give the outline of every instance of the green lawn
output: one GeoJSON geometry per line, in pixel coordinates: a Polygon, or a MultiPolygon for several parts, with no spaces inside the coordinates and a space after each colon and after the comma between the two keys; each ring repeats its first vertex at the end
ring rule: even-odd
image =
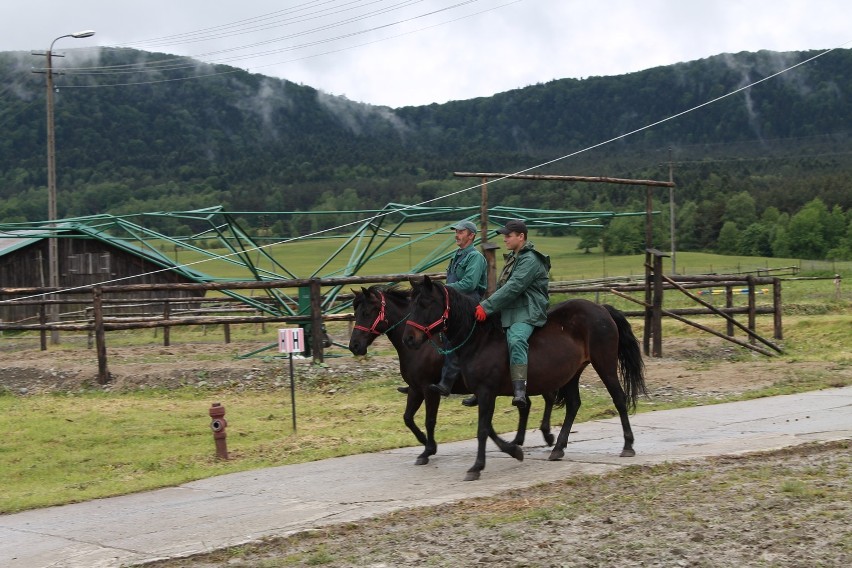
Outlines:
{"type": "MultiPolygon", "coordinates": [[[[5,481],[0,486],[0,514],[157,488],[226,473],[418,444],[401,422],[402,399],[395,389],[400,380],[395,366],[354,376],[329,374],[319,368],[302,369],[297,391],[298,431],[292,432],[290,394],[284,365],[261,359],[256,363],[261,372],[281,373],[281,387],[260,391],[245,390],[235,386],[221,388],[189,386],[173,390],[146,389],[135,392],[103,392],[96,388],[68,393],[22,396],[0,389],[0,428],[5,434],[0,453],[5,481]],[[222,401],[227,412],[230,461],[215,460],[207,412],[212,401],[222,401]]],[[[839,314],[790,316],[786,321],[783,361],[828,361],[836,369],[852,366],[852,309],[839,314]]],[[[834,372],[781,373],[770,387],[727,397],[639,400],[638,412],[842,386],[849,383],[834,372]]],[[[454,402],[442,405],[438,431],[439,443],[472,437],[476,414],[454,402]]],[[[584,390],[579,422],[611,415],[613,406],[605,391],[590,378],[591,389],[584,390]]],[[[507,399],[499,401],[494,423],[497,431],[510,432],[516,427],[517,414],[507,399]]],[[[702,337],[702,331],[667,321],[663,337],[702,337]]],[[[541,402],[535,399],[530,424],[534,428],[540,418],[541,402]]],[[[741,358],[746,370],[755,357],[743,351],[741,358]]],[[[422,424],[422,409],[417,421],[422,424]]]]}
{"type": "MultiPolygon", "coordinates": [[[[574,236],[552,237],[538,235],[534,232],[529,236],[537,248],[551,257],[553,267],[551,274],[553,280],[599,279],[603,277],[644,276],[644,254],[621,256],[607,256],[598,248],[592,248],[588,254],[577,248],[580,239],[574,236]]],[[[453,250],[454,244],[452,234],[449,230],[424,238],[444,225],[440,222],[411,222],[400,227],[402,232],[388,239],[382,246],[382,253],[370,261],[359,273],[364,274],[394,274],[407,272],[411,266],[428,257],[453,250]]],[[[338,271],[347,266],[354,248],[367,246],[362,242],[345,243],[351,235],[345,234],[284,241],[280,244],[262,244],[265,253],[301,279],[317,272],[321,275],[338,271]]],[[[837,271],[852,278],[852,261],[831,263],[809,263],[797,259],[736,256],[730,256],[693,252],[676,252],[675,265],[678,274],[696,274],[744,272],[770,268],[801,267],[804,272],[813,272],[811,264],[826,277],[837,271]]],[[[237,256],[228,257],[233,263],[225,259],[231,252],[224,249],[211,249],[210,253],[221,258],[213,260],[198,252],[181,250],[177,256],[178,262],[190,264],[196,269],[223,279],[241,279],[249,276],[236,262],[237,256]]],[[[278,271],[258,251],[246,253],[260,268],[278,271]]],[[[491,236],[490,241],[498,246],[498,267],[504,250],[501,236],[491,236]]],[[[672,258],[665,258],[663,267],[667,274],[671,274],[672,258]]],[[[433,271],[441,271],[446,267],[439,263],[433,271]]],[[[173,251],[166,251],[171,257],[175,256],[173,251]]]]}

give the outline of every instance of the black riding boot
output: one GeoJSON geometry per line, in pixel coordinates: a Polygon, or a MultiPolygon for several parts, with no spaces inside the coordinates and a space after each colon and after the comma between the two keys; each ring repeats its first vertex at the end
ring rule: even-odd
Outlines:
{"type": "Polygon", "coordinates": [[[401,386],[397,387],[398,392],[402,393],[403,394],[408,394],[409,390],[409,386],[405,385],[407,386],[401,386]]]}
{"type": "Polygon", "coordinates": [[[458,373],[451,374],[447,372],[447,368],[445,366],[441,375],[441,381],[433,384],[429,385],[429,390],[433,391],[443,396],[450,396],[450,394],[453,390],[453,385],[455,384],[459,377],[458,373]]]}
{"type": "Polygon", "coordinates": [[[428,388],[433,391],[438,393],[445,397],[450,394],[455,383],[459,376],[459,372],[449,368],[450,366],[445,364],[445,365],[442,369],[442,376],[440,382],[434,384],[430,384],[428,388]]]}
{"type": "Polygon", "coordinates": [[[525,408],[527,404],[526,389],[527,365],[514,365],[510,365],[510,374],[512,381],[514,395],[512,401],[513,405],[521,409],[525,408]]]}
{"type": "Polygon", "coordinates": [[[437,383],[429,385],[429,389],[446,397],[451,393],[453,386],[460,375],[460,367],[458,363],[458,358],[452,353],[446,353],[441,375],[441,380],[437,383]]]}
{"type": "Polygon", "coordinates": [[[478,406],[478,400],[476,396],[477,395],[471,395],[471,396],[462,400],[462,405],[469,407],[474,407],[478,406]]]}

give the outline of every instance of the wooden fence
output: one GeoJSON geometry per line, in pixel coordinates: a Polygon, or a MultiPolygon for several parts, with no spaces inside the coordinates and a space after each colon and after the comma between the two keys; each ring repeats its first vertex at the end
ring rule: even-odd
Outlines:
{"type": "MultiPolygon", "coordinates": [[[[320,331],[325,321],[353,321],[352,313],[331,314],[324,311],[322,288],[403,282],[424,274],[392,274],[385,275],[314,279],[299,279],[257,282],[176,283],[97,286],[67,290],[51,288],[0,288],[0,302],[11,301],[40,305],[40,317],[38,323],[0,322],[0,331],[40,331],[41,349],[46,350],[50,331],[87,331],[94,340],[98,358],[98,382],[104,384],[110,380],[106,350],[106,333],[110,331],[140,329],[163,329],[163,345],[169,345],[169,330],[175,326],[223,325],[226,342],[230,341],[230,324],[296,323],[320,331]],[[209,291],[287,289],[309,288],[310,308],[307,313],[296,315],[263,315],[257,307],[228,305],[242,302],[236,298],[189,298],[185,297],[146,299],[137,303],[125,297],[129,293],[158,290],[177,291],[198,290],[209,291]],[[80,293],[91,293],[91,303],[83,311],[68,315],[72,321],[47,322],[47,306],[58,303],[81,304],[80,293]],[[162,307],[160,313],[153,313],[145,307],[154,303],[162,307]],[[109,316],[109,306],[122,308],[119,316],[109,316]],[[72,292],[78,295],[75,299],[62,299],[62,294],[72,292]],[[138,314],[127,310],[135,305],[139,308],[138,314]],[[109,294],[124,294],[122,298],[110,298],[109,294]],[[28,299],[7,300],[9,296],[28,299]],[[181,309],[173,309],[181,305],[189,305],[181,309]]],[[[773,314],[775,339],[782,339],[780,282],[779,278],[722,276],[679,276],[671,279],[661,274],[650,282],[629,283],[608,281],[592,284],[551,283],[550,294],[610,293],[644,306],[642,311],[624,311],[628,317],[646,316],[645,337],[645,355],[649,354],[649,341],[654,340],[652,356],[661,357],[661,317],[670,317],[767,355],[773,354],[753,344],[757,340],[780,352],[779,348],[754,333],[757,314],[773,314]],[[693,298],[704,307],[663,310],[662,306],[663,290],[679,290],[693,298]],[[727,321],[727,336],[689,320],[684,316],[716,313],[727,321]],[[717,308],[690,293],[690,289],[706,289],[710,287],[725,289],[726,307],[717,308]],[[755,301],[755,286],[769,284],[773,289],[773,306],[758,306],[755,301]],[[748,306],[734,307],[734,289],[745,287],[748,294],[748,306]],[[641,301],[629,296],[630,292],[646,292],[650,284],[652,301],[641,301]],[[733,338],[735,326],[749,334],[749,344],[733,338]],[[748,323],[745,327],[734,319],[735,314],[747,314],[748,323]]],[[[324,354],[323,333],[311,333],[307,339],[314,362],[322,362],[324,354]]],[[[436,280],[446,278],[443,272],[428,275],[436,280]]],[[[339,295],[342,301],[350,296],[339,295]]]]}

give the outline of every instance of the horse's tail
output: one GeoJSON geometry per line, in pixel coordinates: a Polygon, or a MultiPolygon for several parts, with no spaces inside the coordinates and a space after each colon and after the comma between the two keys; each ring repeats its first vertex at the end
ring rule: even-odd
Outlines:
{"type": "Polygon", "coordinates": [[[639,394],[647,394],[644,376],[644,366],[638,341],[629,322],[622,312],[610,305],[605,304],[604,306],[610,314],[617,326],[619,338],[618,351],[619,374],[631,409],[635,409],[639,394]]]}
{"type": "Polygon", "coordinates": [[[555,391],[555,397],[553,402],[553,406],[558,409],[564,408],[569,397],[569,390],[570,380],[569,383],[564,384],[555,391]]]}

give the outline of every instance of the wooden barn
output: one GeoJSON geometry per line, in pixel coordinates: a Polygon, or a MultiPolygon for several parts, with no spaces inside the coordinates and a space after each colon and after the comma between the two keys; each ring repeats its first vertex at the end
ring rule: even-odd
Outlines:
{"type": "MultiPolygon", "coordinates": [[[[143,248],[83,225],[64,224],[57,232],[57,241],[60,288],[72,288],[97,284],[135,284],[203,282],[212,280],[208,276],[177,265],[169,258],[150,248],[143,248]]],[[[34,230],[0,232],[0,288],[21,288],[44,287],[49,286],[48,252],[49,240],[46,232],[34,230]]],[[[155,300],[168,296],[170,298],[192,298],[203,297],[204,291],[162,291],[138,292],[131,294],[134,300],[143,300],[133,310],[162,314],[163,304],[155,300]]],[[[21,304],[11,301],[16,296],[2,295],[0,299],[0,320],[7,322],[31,321],[39,317],[39,305],[21,304]]],[[[69,316],[91,304],[91,292],[78,294],[70,293],[60,295],[62,299],[82,299],[80,304],[62,304],[60,312],[69,316]]],[[[111,299],[122,296],[110,294],[111,299]]]]}

